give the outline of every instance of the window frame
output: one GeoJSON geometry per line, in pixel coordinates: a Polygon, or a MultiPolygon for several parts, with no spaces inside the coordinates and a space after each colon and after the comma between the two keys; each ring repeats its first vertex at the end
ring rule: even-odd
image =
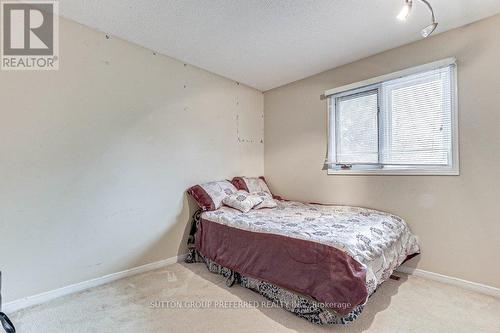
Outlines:
{"type": "Polygon", "coordinates": [[[381,103],[383,103],[380,87],[383,82],[437,69],[451,66],[451,75],[450,79],[451,95],[451,165],[441,166],[408,165],[396,166],[392,166],[376,164],[369,164],[357,165],[349,169],[343,169],[339,167],[332,167],[332,164],[324,164],[328,175],[449,175],[456,176],[460,174],[459,167],[459,135],[457,71],[456,58],[447,58],[438,61],[414,67],[347,85],[325,91],[324,95],[327,100],[327,156],[336,156],[336,138],[337,136],[335,123],[337,115],[335,103],[338,97],[360,93],[371,90],[378,90],[378,137],[379,151],[384,148],[379,145],[383,144],[380,139],[381,133],[384,129],[381,123],[380,111],[381,103]]]}

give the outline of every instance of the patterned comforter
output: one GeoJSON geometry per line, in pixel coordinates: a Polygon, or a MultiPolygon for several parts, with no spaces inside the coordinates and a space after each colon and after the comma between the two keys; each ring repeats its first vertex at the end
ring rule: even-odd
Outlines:
{"type": "Polygon", "coordinates": [[[374,210],[355,207],[310,204],[288,201],[278,201],[278,208],[270,209],[252,210],[245,214],[229,207],[222,207],[218,210],[202,213],[200,226],[196,238],[196,248],[204,256],[211,260],[248,276],[272,283],[310,296],[327,304],[342,304],[342,308],[334,309],[340,313],[347,313],[360,304],[364,304],[379,284],[388,279],[394,270],[409,257],[419,252],[417,240],[403,220],[395,215],[374,210]]]}

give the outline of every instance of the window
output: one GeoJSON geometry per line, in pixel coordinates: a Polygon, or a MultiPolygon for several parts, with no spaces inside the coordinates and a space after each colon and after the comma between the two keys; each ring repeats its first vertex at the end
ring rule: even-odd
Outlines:
{"type": "Polygon", "coordinates": [[[328,152],[326,163],[330,174],[427,174],[458,175],[458,151],[456,97],[456,67],[454,58],[444,60],[327,91],[329,110],[328,152]]]}

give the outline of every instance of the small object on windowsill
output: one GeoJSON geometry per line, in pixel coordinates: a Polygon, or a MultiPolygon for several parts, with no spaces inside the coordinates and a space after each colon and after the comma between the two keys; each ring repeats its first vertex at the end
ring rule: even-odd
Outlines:
{"type": "Polygon", "coordinates": [[[0,312],[0,320],[1,326],[5,331],[7,333],[15,333],[16,331],[14,326],[10,320],[7,316],[7,315],[2,312],[0,312]]]}
{"type": "Polygon", "coordinates": [[[352,165],[344,164],[343,164],[340,166],[342,170],[348,170],[352,169],[352,165]]]}
{"type": "Polygon", "coordinates": [[[13,333],[17,332],[13,324],[5,313],[1,312],[2,308],[2,298],[1,294],[2,278],[2,274],[0,270],[0,331],[3,328],[6,333],[13,333]]]}

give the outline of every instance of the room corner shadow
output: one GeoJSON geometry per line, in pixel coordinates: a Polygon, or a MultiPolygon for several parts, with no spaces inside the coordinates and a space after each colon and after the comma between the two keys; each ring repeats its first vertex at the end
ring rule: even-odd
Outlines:
{"type": "MultiPolygon", "coordinates": [[[[285,327],[296,332],[304,333],[317,332],[324,332],[347,331],[351,333],[365,332],[369,329],[377,314],[388,308],[391,302],[392,297],[397,295],[400,286],[407,281],[407,274],[395,273],[400,279],[396,281],[391,279],[383,283],[369,299],[361,315],[352,323],[345,325],[326,325],[322,326],[313,324],[282,309],[274,307],[259,307],[258,310],[267,317],[285,327]]],[[[257,293],[235,284],[233,287],[228,287],[225,283],[225,278],[217,274],[209,272],[206,268],[205,264],[201,263],[189,264],[183,263],[182,265],[196,275],[210,283],[225,289],[244,302],[258,302],[267,300],[264,297],[257,293]]]]}
{"type": "Polygon", "coordinates": [[[421,254],[419,254],[415,256],[407,261],[403,262],[403,264],[402,265],[408,270],[412,272],[418,268],[418,265],[421,259],[421,254]]]}

